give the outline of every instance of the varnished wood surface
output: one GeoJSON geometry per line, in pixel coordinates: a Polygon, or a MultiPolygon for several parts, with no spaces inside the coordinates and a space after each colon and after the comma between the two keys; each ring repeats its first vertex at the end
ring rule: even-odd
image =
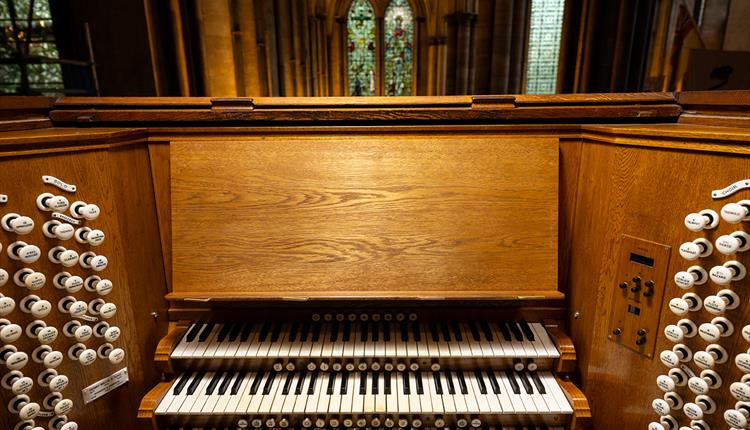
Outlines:
{"type": "MultiPolygon", "coordinates": [[[[599,427],[592,426],[593,421],[590,407],[585,395],[574,383],[567,379],[556,378],[564,393],[574,410],[573,418],[570,424],[570,429],[575,430],[599,429],[599,427]]],[[[611,417],[609,426],[601,428],[626,428],[624,427],[618,427],[618,424],[611,417]]]]}
{"type": "MultiPolygon", "coordinates": [[[[9,202],[0,206],[0,214],[15,212],[32,217],[36,225],[31,234],[20,236],[1,230],[0,239],[4,246],[0,261],[0,266],[11,274],[23,267],[30,267],[45,274],[48,280],[43,288],[33,293],[51,302],[53,310],[43,321],[59,330],[71,317],[57,310],[57,301],[68,293],[53,286],[51,277],[63,270],[85,277],[94,273],[79,266],[64,269],[47,260],[47,250],[58,244],[82,252],[90,250],[108,257],[110,266],[98,275],[113,280],[114,290],[103,299],[117,305],[117,314],[107,322],[121,328],[122,336],[113,344],[126,350],[126,360],[118,366],[101,359],[86,368],[67,357],[67,349],[76,342],[61,333],[51,347],[66,355],[58,371],[70,378],[70,384],[63,394],[76,404],[68,418],[79,423],[80,428],[105,428],[116,422],[127,428],[136,428],[135,414],[140,398],[160,377],[153,365],[153,350],[166,325],[165,285],[151,183],[148,174],[149,162],[144,141],[140,145],[118,148],[78,151],[69,149],[64,153],[54,153],[26,151],[24,156],[3,151],[0,160],[0,193],[9,195],[9,202]],[[34,200],[42,192],[66,195],[70,202],[81,200],[97,204],[103,213],[97,220],[85,222],[87,226],[104,230],[106,237],[104,243],[97,248],[79,244],[73,239],[61,241],[44,237],[40,229],[51,213],[39,211],[34,200]],[[125,366],[129,367],[130,383],[85,406],[80,390],[125,366]],[[15,239],[38,245],[43,254],[37,263],[25,264],[9,259],[4,248],[15,239]],[[79,187],[75,194],[66,193],[41,181],[41,175],[52,175],[79,187]],[[153,319],[150,312],[156,312],[159,319],[153,319]]],[[[23,327],[34,318],[18,309],[18,304],[29,291],[14,284],[12,280],[3,287],[2,294],[15,298],[17,307],[7,318],[23,327]]],[[[14,345],[28,353],[40,344],[24,335],[14,345]]],[[[0,414],[0,427],[12,429],[18,418],[8,413],[0,414]]],[[[29,396],[39,403],[49,390],[36,384],[29,396]]],[[[35,378],[42,369],[42,365],[32,362],[22,370],[26,375],[35,378]]],[[[82,290],[71,295],[86,302],[96,298],[96,294],[82,290]]],[[[75,136],[64,132],[53,140],[64,146],[76,143],[63,140],[75,136]]],[[[93,337],[84,344],[93,349],[104,343],[103,339],[93,337]]],[[[0,400],[6,405],[10,393],[3,389],[0,394],[0,400]]],[[[14,138],[0,135],[4,142],[11,146],[14,138]]],[[[36,425],[46,425],[46,420],[39,418],[36,425]]],[[[91,136],[90,144],[94,145],[97,141],[91,136]]]]}
{"type": "Polygon", "coordinates": [[[517,139],[485,137],[438,138],[406,136],[391,137],[361,136],[347,138],[307,139],[300,136],[236,142],[175,142],[171,143],[172,205],[173,294],[239,297],[307,297],[311,291],[334,297],[377,296],[440,297],[457,290],[461,296],[488,295],[523,295],[525,291],[557,291],[557,145],[553,139],[517,139]]]}
{"type": "MultiPolygon", "coordinates": [[[[605,428],[612,425],[609,417],[618,416],[619,428],[643,428],[657,417],[650,409],[651,400],[664,394],[655,385],[656,377],[668,371],[657,357],[650,359],[608,340],[612,295],[618,292],[616,270],[621,234],[629,234],[673,246],[667,278],[695,263],[708,269],[731,258],[715,251],[711,257],[694,262],[685,261],[677,251],[681,243],[702,236],[714,240],[720,235],[748,227],[742,224],[730,225],[722,221],[718,229],[694,234],[683,227],[683,218],[688,213],[708,208],[718,211],[727,202],[750,198],[750,191],[743,191],[721,201],[712,201],[710,191],[750,176],[750,160],[747,156],[695,151],[623,146],[584,141],[580,162],[578,187],[569,264],[567,279],[570,308],[569,330],[575,342],[585,392],[591,404],[595,428],[605,428]]],[[[710,393],[719,406],[719,411],[706,419],[713,428],[723,428],[722,412],[735,404],[726,387],[740,378],[740,371],[732,364],[735,354],[748,350],[748,343],[737,333],[719,342],[731,355],[728,363],[715,366],[724,381],[723,387],[710,393]]],[[[662,333],[665,326],[680,319],[666,308],[670,299],[685,293],[672,282],[666,282],[660,320],[656,332],[656,354],[673,346],[662,333]]],[[[742,306],[738,309],[725,314],[739,330],[748,321],[750,308],[744,295],[747,279],[730,286],[741,295],[742,306]]],[[[722,287],[709,282],[692,290],[702,297],[715,293],[722,287]]],[[[712,314],[700,310],[687,316],[699,325],[712,319],[712,314]]],[[[698,337],[684,341],[694,352],[705,348],[708,343],[698,337]]],[[[689,402],[695,397],[686,387],[677,391],[689,402]]],[[[688,423],[681,411],[674,411],[682,426],[688,423]]],[[[747,256],[740,254],[739,261],[750,264],[747,256]]],[[[688,363],[693,370],[699,369],[692,363],[688,363]]]]}

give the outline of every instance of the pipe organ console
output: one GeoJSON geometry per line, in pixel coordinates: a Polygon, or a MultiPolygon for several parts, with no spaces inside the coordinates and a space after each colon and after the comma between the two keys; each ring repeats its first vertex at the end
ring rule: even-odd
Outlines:
{"type": "Polygon", "coordinates": [[[142,429],[620,429],[679,430],[750,429],[750,308],[745,287],[750,247],[750,104],[745,92],[375,98],[0,98],[0,336],[0,426],[13,430],[142,429]]]}

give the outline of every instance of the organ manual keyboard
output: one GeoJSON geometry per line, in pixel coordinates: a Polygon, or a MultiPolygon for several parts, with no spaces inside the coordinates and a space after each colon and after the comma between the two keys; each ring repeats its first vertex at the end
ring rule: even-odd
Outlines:
{"type": "Polygon", "coordinates": [[[747,289],[750,156],[750,106],[746,93],[582,94],[372,98],[0,98],[0,409],[0,428],[17,430],[132,429],[524,429],[701,430],[750,427],[750,336],[747,289]]]}

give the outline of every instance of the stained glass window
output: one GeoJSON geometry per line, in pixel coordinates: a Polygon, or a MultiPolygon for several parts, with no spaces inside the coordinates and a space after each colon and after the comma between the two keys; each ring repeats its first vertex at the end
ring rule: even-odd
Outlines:
{"type": "Polygon", "coordinates": [[[384,31],[385,40],[384,47],[384,67],[385,73],[384,86],[385,94],[389,96],[403,96],[412,94],[413,66],[414,22],[412,11],[407,0],[392,0],[386,9],[384,31]]]}
{"type": "Polygon", "coordinates": [[[375,15],[372,4],[367,0],[353,0],[350,6],[347,19],[348,82],[349,94],[355,96],[370,96],[376,93],[376,62],[377,52],[375,15]]]}
{"type": "Polygon", "coordinates": [[[12,60],[0,66],[0,93],[48,94],[46,95],[59,94],[64,86],[60,64],[52,64],[45,61],[59,58],[53,34],[51,14],[48,0],[0,0],[0,58],[12,60]],[[31,18],[29,27],[29,13],[33,3],[31,18]]]}
{"type": "Polygon", "coordinates": [[[563,18],[564,0],[532,0],[531,5],[530,30],[529,36],[526,77],[526,93],[535,94],[555,93],[563,18]]]}

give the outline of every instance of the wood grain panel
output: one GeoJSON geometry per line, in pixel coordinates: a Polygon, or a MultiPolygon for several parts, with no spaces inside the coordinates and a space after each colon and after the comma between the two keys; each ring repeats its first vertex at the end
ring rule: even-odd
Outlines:
{"type": "Polygon", "coordinates": [[[427,296],[445,291],[493,293],[556,290],[557,254],[557,148],[556,139],[485,136],[427,137],[405,136],[334,136],[311,139],[280,137],[233,142],[173,142],[171,147],[173,262],[173,293],[251,297],[264,295],[306,297],[313,291],[373,297],[382,291],[410,296],[427,296]]]}
{"type": "MultiPolygon", "coordinates": [[[[144,142],[130,147],[20,156],[6,153],[0,160],[0,192],[9,195],[9,203],[0,206],[0,214],[15,212],[32,217],[37,225],[30,235],[18,236],[0,229],[0,241],[5,245],[17,239],[40,246],[43,256],[39,261],[25,265],[10,259],[3,248],[0,265],[11,274],[22,267],[29,267],[46,274],[47,284],[33,294],[50,301],[55,308],[43,321],[59,330],[71,317],[58,311],[56,306],[59,299],[69,294],[52,286],[52,277],[64,268],[48,261],[46,252],[57,244],[82,252],[90,250],[108,257],[110,266],[98,274],[113,281],[115,289],[103,299],[118,306],[117,314],[108,322],[121,328],[122,335],[115,345],[126,350],[126,361],[116,366],[101,358],[87,368],[67,358],[67,349],[76,341],[61,334],[51,347],[66,354],[65,360],[57,370],[70,378],[70,384],[63,394],[74,401],[75,408],[68,416],[83,428],[106,428],[117,422],[124,428],[135,428],[138,424],[135,418],[140,398],[160,379],[152,362],[154,349],[159,337],[166,329],[166,313],[163,298],[165,287],[147,152],[144,142]],[[72,240],[61,241],[44,237],[41,230],[42,223],[50,218],[50,213],[41,211],[35,205],[36,196],[44,191],[66,195],[70,201],[81,200],[97,204],[103,213],[97,220],[87,221],[85,225],[103,230],[107,238],[101,246],[93,248],[72,240]],[[131,382],[86,406],[82,401],[81,389],[125,366],[129,367],[131,382]],[[79,187],[75,194],[65,193],[40,181],[43,174],[52,175],[79,187]],[[164,318],[156,320],[149,314],[153,311],[159,311],[164,318]]],[[[15,299],[17,303],[30,292],[15,285],[11,281],[2,288],[2,293],[15,299]]],[[[16,308],[7,318],[23,327],[34,318],[16,308]]],[[[25,336],[14,343],[21,350],[30,353],[40,343],[25,336]]],[[[17,420],[16,415],[0,414],[0,428],[13,428],[17,420]]],[[[35,378],[42,369],[42,365],[31,363],[22,370],[28,376],[35,378]]],[[[48,390],[37,385],[29,395],[35,401],[41,401],[48,390]]],[[[94,273],[77,265],[63,270],[84,277],[94,273]]],[[[96,298],[96,294],[82,290],[71,295],[86,302],[96,298]]],[[[93,337],[84,344],[93,350],[103,343],[102,339],[93,337]]],[[[9,392],[1,389],[0,401],[7,404],[9,392]]],[[[60,134],[61,145],[73,143],[64,141],[67,131],[60,134]]],[[[45,419],[39,418],[36,424],[46,426],[45,419]]]]}
{"type": "MultiPolygon", "coordinates": [[[[669,277],[695,263],[686,261],[678,254],[679,243],[705,236],[710,240],[739,229],[747,229],[747,225],[729,225],[722,222],[716,231],[692,233],[683,226],[683,218],[688,213],[706,208],[718,211],[726,202],[750,197],[750,191],[744,191],[723,201],[712,201],[710,191],[750,176],[750,159],[746,156],[690,151],[615,146],[584,141],[569,269],[570,314],[580,313],[578,318],[570,318],[571,332],[577,349],[584,390],[591,404],[595,428],[643,428],[658,417],[649,409],[651,400],[664,394],[655,385],[656,377],[668,371],[658,358],[649,359],[607,340],[612,295],[617,289],[616,267],[621,235],[628,234],[673,246],[668,273],[669,277]],[[612,427],[611,418],[618,416],[618,426],[612,427]],[[617,401],[611,396],[616,388],[617,401]]],[[[726,387],[740,377],[740,371],[732,364],[734,355],[748,348],[739,332],[720,342],[731,354],[730,362],[715,367],[724,380],[724,387],[709,394],[719,403],[719,411],[706,419],[713,428],[724,428],[722,412],[735,404],[726,387]]],[[[657,336],[656,353],[673,346],[662,334],[663,328],[679,319],[667,309],[668,300],[686,292],[669,282],[656,288],[665,288],[658,330],[649,335],[657,336]]],[[[742,307],[725,315],[740,329],[750,319],[750,307],[742,293],[748,280],[731,285],[742,297],[742,307]]],[[[712,256],[697,262],[707,269],[731,258],[714,252],[712,256]]],[[[715,293],[720,287],[710,282],[693,290],[703,297],[715,293]]],[[[698,324],[712,320],[712,315],[700,310],[688,316],[698,324]]],[[[685,342],[694,352],[705,348],[707,343],[698,337],[685,342]]],[[[696,396],[684,387],[677,390],[689,402],[696,396]]],[[[689,423],[680,411],[673,411],[682,426],[689,423]]],[[[740,255],[738,259],[746,265],[750,263],[748,256],[740,255]]],[[[692,363],[687,364],[694,370],[700,370],[692,363]]]]}

